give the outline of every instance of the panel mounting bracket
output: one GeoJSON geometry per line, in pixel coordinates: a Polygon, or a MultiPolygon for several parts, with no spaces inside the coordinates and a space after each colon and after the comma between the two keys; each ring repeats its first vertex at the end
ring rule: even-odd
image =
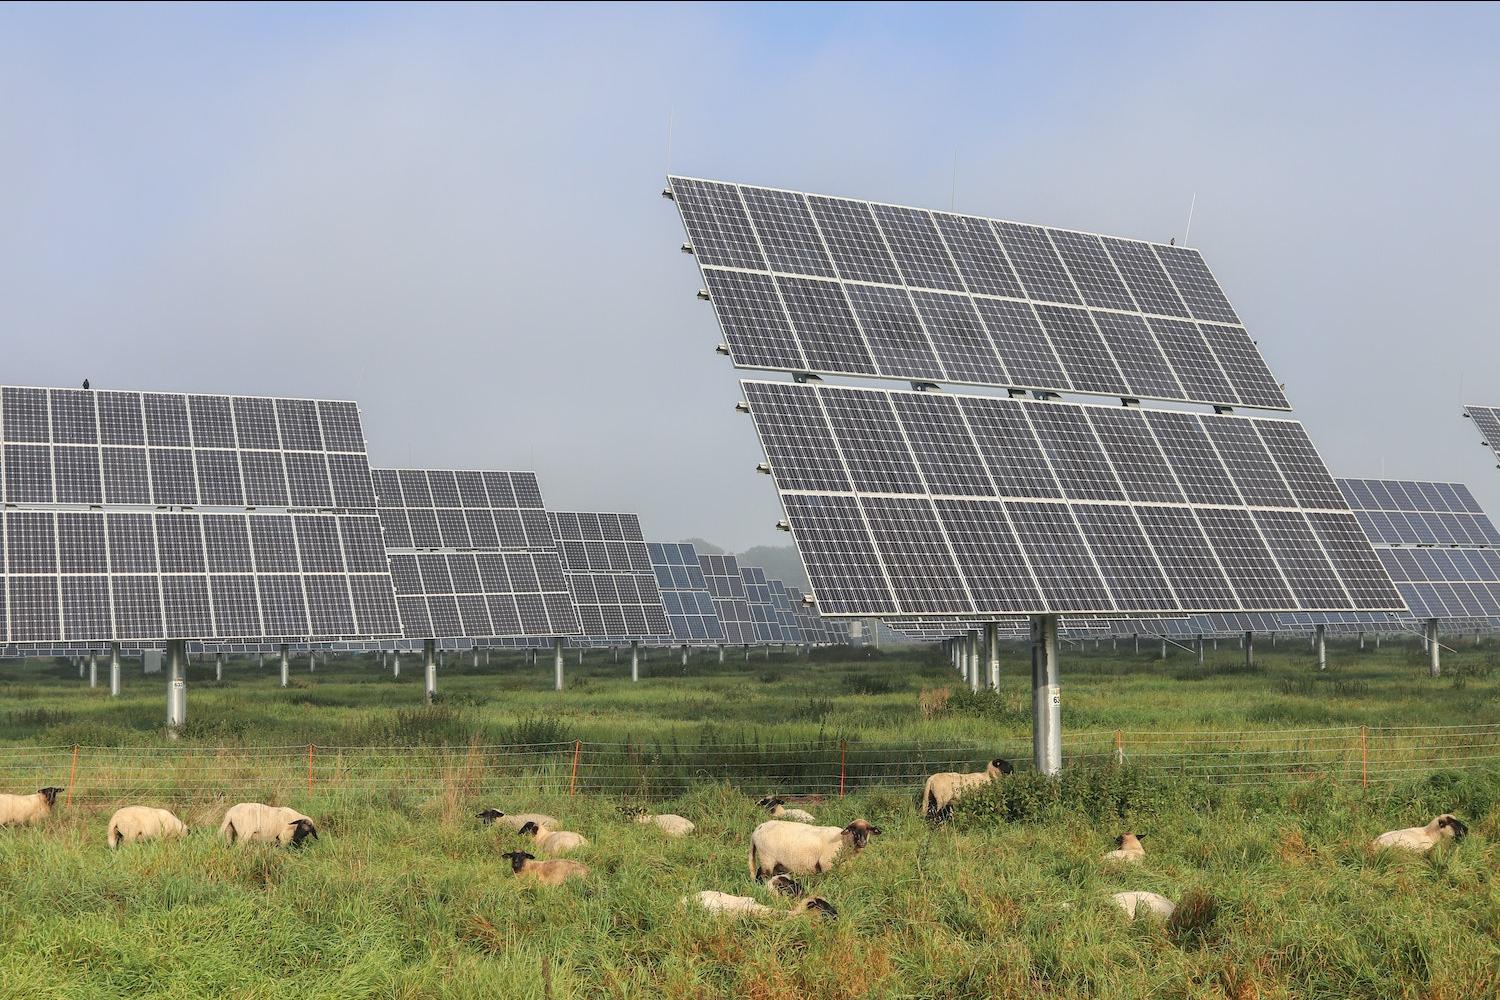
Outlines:
{"type": "Polygon", "coordinates": [[[703,301],[711,301],[711,297],[709,291],[705,288],[700,288],[697,293],[696,297],[703,301]]]}
{"type": "Polygon", "coordinates": [[[918,381],[914,380],[910,382],[911,390],[919,392],[940,392],[941,388],[937,383],[928,381],[918,381]]]}
{"type": "Polygon", "coordinates": [[[1213,408],[1215,413],[1220,415],[1227,414],[1234,414],[1234,409],[1232,406],[1226,405],[1215,404],[1213,408]]]}
{"type": "Polygon", "coordinates": [[[1130,397],[1122,397],[1122,406],[1129,408],[1140,408],[1140,401],[1138,398],[1130,397]]]}
{"type": "Polygon", "coordinates": [[[822,382],[821,377],[813,373],[807,372],[791,372],[795,382],[799,384],[803,384],[811,382],[822,382]]]}
{"type": "Polygon", "coordinates": [[[662,197],[669,200],[675,200],[675,196],[670,186],[663,188],[661,195],[662,197]]]}
{"type": "Polygon", "coordinates": [[[722,343],[717,344],[714,349],[716,353],[727,356],[730,355],[730,349],[727,343],[720,342],[722,343]]]}
{"type": "Polygon", "coordinates": [[[691,255],[695,252],[692,243],[684,242],[680,248],[681,252],[691,255]]]}

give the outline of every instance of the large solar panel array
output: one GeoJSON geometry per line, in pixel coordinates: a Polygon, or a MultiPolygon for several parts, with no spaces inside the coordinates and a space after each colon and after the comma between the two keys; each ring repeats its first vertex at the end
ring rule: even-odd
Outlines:
{"type": "Polygon", "coordinates": [[[783,581],[775,579],[768,579],[767,583],[773,605],[775,609],[783,641],[794,644],[803,642],[795,610],[792,606],[789,592],[783,581]]]}
{"type": "Polygon", "coordinates": [[[1288,420],[937,393],[746,381],[741,384],[822,612],[826,615],[998,617],[1021,614],[1090,614],[1260,610],[1400,610],[1402,603],[1300,423],[1288,420]]]}
{"type": "Polygon", "coordinates": [[[674,642],[716,644],[726,641],[695,547],[688,543],[649,543],[648,549],[674,642]]]}
{"type": "Polygon", "coordinates": [[[1464,409],[1465,415],[1470,418],[1481,435],[1482,443],[1491,449],[1497,459],[1500,459],[1500,408],[1474,405],[1467,405],[1464,409]]]}
{"type": "Polygon", "coordinates": [[[727,643],[737,645],[749,645],[758,642],[744,582],[736,557],[732,555],[700,554],[699,559],[727,643]]]}
{"type": "Polygon", "coordinates": [[[381,520],[405,636],[410,639],[442,638],[557,637],[577,634],[580,628],[534,472],[457,470],[379,469],[373,473],[381,520]]]}
{"type": "Polygon", "coordinates": [[[3,563],[5,585],[0,596],[0,641],[15,643],[173,639],[338,638],[400,634],[356,404],[345,401],[9,387],[0,388],[0,500],[4,502],[3,563]]]}
{"type": "Polygon", "coordinates": [[[628,513],[568,512],[548,511],[552,532],[563,558],[563,567],[584,638],[591,640],[618,641],[643,640],[669,640],[673,637],[637,514],[628,513]]]}
{"type": "Polygon", "coordinates": [[[1197,250],[960,215],[706,180],[671,176],[669,183],[735,364],[740,367],[1101,394],[1287,409],[1285,396],[1197,250]]]}
{"type": "Polygon", "coordinates": [[[1338,483],[1413,615],[1417,619],[1467,619],[1500,615],[1500,549],[1500,534],[1464,484],[1360,479],[1345,479],[1338,483]]]}
{"type": "Polygon", "coordinates": [[[786,641],[782,632],[780,618],[772,598],[769,584],[763,569],[756,567],[741,566],[741,572],[757,643],[780,643],[786,641]]]}

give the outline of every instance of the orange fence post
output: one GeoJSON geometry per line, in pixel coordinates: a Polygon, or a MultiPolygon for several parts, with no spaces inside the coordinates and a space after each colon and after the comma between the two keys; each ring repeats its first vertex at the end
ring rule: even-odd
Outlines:
{"type": "Polygon", "coordinates": [[[314,745],[309,743],[308,750],[307,789],[309,794],[313,791],[314,779],[314,745]]]}
{"type": "Polygon", "coordinates": [[[75,782],[79,753],[79,747],[76,743],[73,747],[68,787],[65,801],[67,805],[71,807],[73,791],[73,786],[75,782]]]}
{"type": "Polygon", "coordinates": [[[840,798],[845,797],[846,775],[846,760],[847,742],[841,740],[840,747],[840,776],[839,783],[840,793],[840,798]]]}
{"type": "Polygon", "coordinates": [[[576,740],[572,766],[572,772],[570,782],[570,795],[576,795],[576,782],[581,751],[581,740],[576,740]]]}
{"type": "Polygon", "coordinates": [[[1367,766],[1368,760],[1367,731],[1367,726],[1362,725],[1360,729],[1361,771],[1361,779],[1362,787],[1368,788],[1367,766]]]}

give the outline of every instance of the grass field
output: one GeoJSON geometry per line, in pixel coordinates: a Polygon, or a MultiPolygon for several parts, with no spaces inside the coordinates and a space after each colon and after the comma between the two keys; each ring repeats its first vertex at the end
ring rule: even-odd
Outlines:
{"type": "MultiPolygon", "coordinates": [[[[707,888],[758,896],[744,861],[757,789],[706,780],[654,807],[698,822],[695,836],[674,842],[619,819],[620,797],[549,790],[533,800],[491,803],[477,785],[286,788],[277,794],[318,820],[322,838],[299,852],[224,848],[210,835],[227,802],[200,788],[164,789],[152,803],[175,808],[195,831],[185,842],[106,850],[102,834],[113,803],[86,794],[38,828],[0,831],[0,995],[20,997],[1033,997],[1478,997],[1500,995],[1500,778],[1493,767],[1424,770],[1368,787],[1337,778],[1218,784],[1132,765],[1071,767],[1060,782],[1024,773],[968,801],[950,826],[929,829],[906,790],[865,789],[812,804],[821,821],[842,824],[862,814],[885,830],[865,855],[809,884],[839,907],[838,921],[727,922],[679,908],[682,894],[707,888]],[[499,855],[523,840],[474,822],[472,813],[488,805],[553,813],[594,842],[577,856],[594,869],[586,884],[547,890],[518,884],[499,855]],[[1110,892],[1206,893],[1218,915],[1183,927],[1128,923],[1107,907],[1110,892]],[[1425,857],[1374,856],[1362,845],[1382,830],[1421,823],[1446,809],[1469,821],[1470,838],[1425,857]],[[1097,860],[1125,828],[1149,832],[1145,865],[1122,872],[1097,860]]],[[[920,695],[959,680],[940,657],[904,651],[866,660],[848,652],[689,664],[654,653],[638,686],[602,651],[569,666],[569,691],[552,693],[550,666],[528,667],[513,656],[482,670],[450,663],[436,708],[420,708],[421,674],[409,659],[398,681],[366,661],[298,666],[293,689],[276,686],[274,669],[232,661],[222,685],[201,665],[192,671],[188,733],[174,747],[336,746],[597,741],[680,742],[702,747],[834,738],[861,747],[919,742],[975,747],[975,767],[991,747],[1024,748],[1030,719],[1026,664],[1009,648],[1000,693],[953,696],[924,715],[920,695]]],[[[1069,648],[1064,651],[1064,723],[1070,732],[1269,730],[1327,726],[1496,724],[1500,718],[1497,654],[1461,643],[1435,681],[1412,643],[1365,651],[1334,644],[1328,674],[1315,677],[1306,643],[1262,643],[1252,672],[1229,642],[1200,669],[1190,653],[1069,648]]],[[[123,698],[88,689],[67,664],[0,665],[0,747],[87,745],[162,752],[163,678],[128,670],[123,698]]]]}

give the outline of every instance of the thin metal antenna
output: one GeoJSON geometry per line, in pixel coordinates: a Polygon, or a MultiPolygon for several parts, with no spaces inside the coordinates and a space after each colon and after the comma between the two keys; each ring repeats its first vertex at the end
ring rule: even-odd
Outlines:
{"type": "Polygon", "coordinates": [[[955,148],[953,159],[952,176],[950,188],[950,212],[955,211],[956,197],[956,180],[958,164],[958,153],[955,148]]]}
{"type": "Polygon", "coordinates": [[[1196,194],[1194,191],[1190,204],[1190,209],[1188,217],[1186,230],[1184,236],[1184,246],[1190,245],[1190,235],[1192,222],[1196,204],[1196,194]]]}
{"type": "Polygon", "coordinates": [[[675,109],[669,109],[666,140],[666,174],[671,175],[671,163],[673,132],[675,109]]]}

